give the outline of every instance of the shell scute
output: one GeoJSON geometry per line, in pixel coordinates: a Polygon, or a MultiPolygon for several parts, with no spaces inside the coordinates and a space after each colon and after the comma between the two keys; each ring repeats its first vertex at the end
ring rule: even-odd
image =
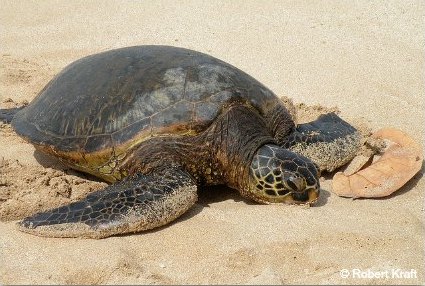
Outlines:
{"type": "Polygon", "coordinates": [[[114,143],[114,145],[119,145],[131,140],[132,139],[136,137],[138,133],[144,130],[150,130],[151,128],[151,119],[149,118],[144,118],[112,133],[112,139],[114,143]]]}
{"type": "Polygon", "coordinates": [[[169,132],[173,135],[173,129],[176,128],[179,130],[188,130],[191,123],[192,117],[193,104],[189,102],[185,101],[181,101],[163,110],[152,116],[152,127],[154,130],[156,129],[155,133],[165,133],[169,132]]]}
{"type": "Polygon", "coordinates": [[[107,148],[112,145],[112,138],[110,134],[101,134],[99,135],[92,135],[88,136],[86,142],[84,146],[84,151],[88,153],[92,152],[99,149],[107,148]]]}
{"type": "Polygon", "coordinates": [[[221,106],[217,103],[211,102],[200,102],[196,104],[195,103],[194,114],[194,121],[201,125],[207,125],[216,114],[218,113],[221,106]]]}
{"type": "Polygon", "coordinates": [[[214,94],[234,86],[233,82],[229,79],[235,74],[230,69],[224,66],[220,66],[216,64],[203,64],[198,66],[190,68],[187,75],[185,90],[185,98],[192,102],[197,102],[202,101],[214,94]]]}

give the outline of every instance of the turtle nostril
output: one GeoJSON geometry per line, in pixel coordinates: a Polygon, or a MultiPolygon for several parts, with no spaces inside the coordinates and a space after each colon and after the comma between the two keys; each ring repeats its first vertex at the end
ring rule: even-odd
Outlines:
{"type": "Polygon", "coordinates": [[[302,192],[304,191],[306,187],[306,183],[304,178],[300,177],[293,177],[291,176],[287,181],[288,186],[295,192],[302,192]]]}

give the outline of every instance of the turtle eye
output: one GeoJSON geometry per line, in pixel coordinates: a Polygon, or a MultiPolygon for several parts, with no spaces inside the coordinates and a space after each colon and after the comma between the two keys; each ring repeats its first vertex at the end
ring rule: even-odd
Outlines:
{"type": "Polygon", "coordinates": [[[283,183],[286,187],[288,189],[294,192],[298,192],[296,193],[303,192],[306,188],[306,182],[305,178],[291,174],[292,175],[286,176],[284,177],[283,182],[283,183]]]}

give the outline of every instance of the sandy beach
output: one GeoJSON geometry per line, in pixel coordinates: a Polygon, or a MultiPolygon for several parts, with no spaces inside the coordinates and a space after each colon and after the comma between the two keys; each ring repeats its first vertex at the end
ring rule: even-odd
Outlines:
{"type": "MultiPolygon", "coordinates": [[[[322,192],[318,203],[313,206],[259,205],[243,198],[231,189],[215,187],[200,190],[197,204],[174,223],[152,231],[97,240],[87,239],[43,238],[20,232],[15,223],[26,216],[77,200],[107,184],[68,169],[55,160],[37,154],[32,146],[16,135],[8,124],[0,124],[0,284],[339,284],[388,285],[425,284],[425,243],[424,168],[401,189],[392,195],[382,199],[349,199],[336,196],[332,191],[331,182],[332,174],[325,174],[321,179],[322,192]]],[[[256,78],[279,96],[288,96],[298,103],[338,110],[341,117],[349,122],[365,124],[373,130],[385,127],[395,127],[409,134],[424,147],[425,97],[425,5],[423,1],[197,1],[10,1],[0,0],[0,108],[9,108],[30,102],[49,81],[68,64],[84,56],[120,47],[153,44],[178,46],[206,53],[230,63],[256,78]]]]}

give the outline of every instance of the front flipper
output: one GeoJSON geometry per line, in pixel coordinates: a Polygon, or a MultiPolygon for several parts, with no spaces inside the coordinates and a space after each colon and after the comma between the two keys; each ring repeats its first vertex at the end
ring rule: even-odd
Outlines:
{"type": "Polygon", "coordinates": [[[102,238],[117,234],[147,230],[164,225],[174,220],[188,210],[197,201],[197,188],[194,180],[188,173],[180,169],[173,168],[163,172],[151,175],[144,175],[140,174],[126,178],[122,181],[109,186],[102,190],[92,193],[82,200],[45,212],[36,214],[23,220],[19,224],[22,231],[41,236],[56,237],[79,237],[102,238]]]}
{"type": "Polygon", "coordinates": [[[299,124],[294,132],[283,142],[282,147],[287,148],[308,158],[309,158],[319,166],[320,170],[326,170],[330,172],[343,165],[354,158],[361,146],[362,136],[359,131],[334,113],[330,113],[319,116],[317,120],[304,124],[299,124]]]}

